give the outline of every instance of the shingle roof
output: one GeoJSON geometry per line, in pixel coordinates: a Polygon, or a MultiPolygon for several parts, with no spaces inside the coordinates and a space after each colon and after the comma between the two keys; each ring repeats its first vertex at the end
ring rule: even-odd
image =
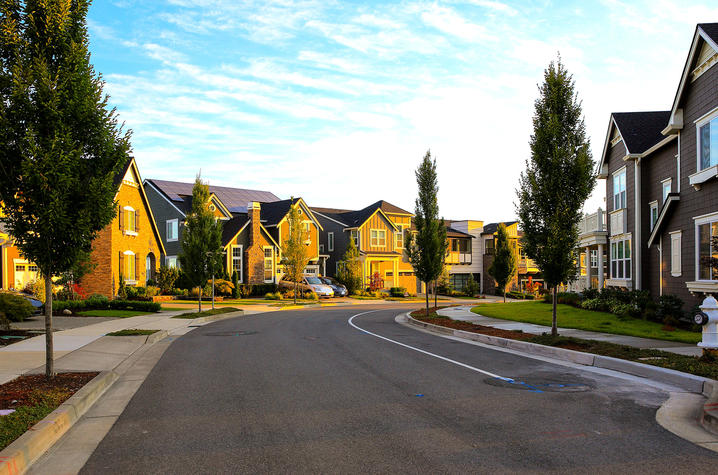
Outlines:
{"type": "MultiPolygon", "coordinates": [[[[272,193],[267,191],[245,189],[219,186],[209,185],[209,191],[217,196],[227,208],[234,212],[241,212],[242,208],[246,213],[246,206],[251,201],[256,201],[264,203],[280,201],[278,197],[272,193]]],[[[185,205],[180,206],[178,204],[186,201],[187,196],[191,197],[194,183],[188,183],[154,179],[146,179],[164,194],[181,209],[185,210],[185,205]]]]}
{"type": "Polygon", "coordinates": [[[260,220],[264,222],[265,225],[276,225],[286,216],[290,209],[290,206],[300,198],[294,198],[294,200],[290,199],[261,204],[260,213],[260,220]]]}
{"type": "Polygon", "coordinates": [[[323,214],[333,215],[351,212],[351,210],[341,209],[330,208],[316,207],[311,207],[310,209],[315,212],[317,212],[323,214]]]}
{"type": "Polygon", "coordinates": [[[469,238],[473,238],[473,236],[471,235],[455,229],[448,225],[446,226],[447,230],[447,237],[469,238]]]}
{"type": "Polygon", "coordinates": [[[633,154],[635,153],[639,154],[644,152],[665,138],[661,132],[668,124],[671,112],[669,111],[652,111],[650,112],[628,112],[612,113],[613,117],[624,141],[628,152],[633,154]]]}
{"type": "MultiPolygon", "coordinates": [[[[499,222],[495,223],[491,223],[484,225],[483,230],[481,234],[494,234],[498,229],[499,224],[502,224],[499,222]]],[[[518,222],[516,221],[510,221],[508,222],[503,222],[504,225],[508,227],[518,222]]]]}
{"type": "Polygon", "coordinates": [[[702,30],[718,45],[718,23],[702,23],[697,26],[702,30]]]}
{"type": "Polygon", "coordinates": [[[409,212],[383,200],[381,200],[374,204],[378,204],[381,209],[386,213],[406,214],[413,215],[413,213],[409,212]]]}
{"type": "Polygon", "coordinates": [[[230,241],[237,233],[246,224],[249,219],[247,215],[237,215],[231,219],[224,222],[223,226],[222,245],[226,246],[230,241]]]}

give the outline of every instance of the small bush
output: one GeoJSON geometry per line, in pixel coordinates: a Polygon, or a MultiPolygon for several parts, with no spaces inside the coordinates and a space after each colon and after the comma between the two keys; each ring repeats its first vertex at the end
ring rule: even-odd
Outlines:
{"type": "Polygon", "coordinates": [[[479,283],[474,280],[473,275],[470,276],[464,287],[463,291],[464,295],[470,297],[474,297],[480,291],[480,287],[479,283]]]}
{"type": "Polygon", "coordinates": [[[216,295],[228,296],[232,295],[234,289],[234,285],[229,281],[222,279],[215,279],[215,291],[216,295]]]}
{"type": "Polygon", "coordinates": [[[391,287],[389,290],[391,296],[394,297],[403,297],[406,293],[406,288],[402,287],[391,287]]]}
{"type": "Polygon", "coordinates": [[[283,295],[279,292],[274,293],[270,292],[268,292],[265,296],[264,298],[267,300],[281,300],[282,296],[283,295]]]}
{"type": "Polygon", "coordinates": [[[599,298],[600,293],[599,289],[593,288],[587,288],[582,291],[582,293],[584,300],[594,300],[599,298]]]}
{"type": "MultiPolygon", "coordinates": [[[[582,296],[580,294],[572,292],[558,292],[557,295],[557,304],[563,304],[570,305],[576,307],[581,307],[582,296]]],[[[547,303],[552,303],[553,296],[552,292],[543,295],[543,301],[547,303]]]]}
{"type": "Polygon", "coordinates": [[[148,285],[145,289],[145,297],[150,298],[156,296],[160,294],[160,288],[156,286],[152,286],[148,285]]]}
{"type": "Polygon", "coordinates": [[[175,289],[175,284],[179,277],[179,271],[175,268],[168,267],[162,266],[157,273],[157,284],[160,288],[162,294],[169,294],[171,290],[175,289]]]}
{"type": "Polygon", "coordinates": [[[304,293],[304,297],[305,299],[318,301],[319,299],[318,295],[314,292],[312,291],[308,291],[304,293]]]}
{"type": "Polygon", "coordinates": [[[5,292],[0,292],[0,310],[10,322],[20,322],[32,316],[34,312],[34,307],[24,298],[20,296],[5,292]]]}
{"type": "Polygon", "coordinates": [[[588,310],[597,311],[606,311],[607,309],[605,304],[601,299],[597,298],[593,298],[591,299],[587,299],[583,300],[581,304],[581,308],[588,310]]]}

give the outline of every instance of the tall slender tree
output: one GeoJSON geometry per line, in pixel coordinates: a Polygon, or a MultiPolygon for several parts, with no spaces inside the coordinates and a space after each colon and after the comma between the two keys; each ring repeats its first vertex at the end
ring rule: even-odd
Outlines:
{"type": "Polygon", "coordinates": [[[221,246],[222,232],[222,221],[215,219],[214,215],[208,206],[210,197],[209,186],[197,175],[193,188],[191,213],[187,215],[181,241],[182,253],[179,258],[183,272],[191,283],[199,287],[198,300],[198,310],[202,312],[202,295],[204,287],[215,272],[221,268],[222,252],[221,246]]]}
{"type": "Polygon", "coordinates": [[[347,287],[349,294],[354,294],[362,287],[362,271],[361,266],[360,253],[353,239],[350,239],[347,249],[340,263],[341,263],[337,274],[337,279],[347,287]]]}
{"type": "Polygon", "coordinates": [[[416,198],[414,223],[416,228],[416,233],[410,233],[407,245],[407,254],[417,277],[425,283],[426,307],[426,314],[429,315],[429,284],[437,279],[441,273],[447,248],[446,229],[443,219],[439,219],[438,192],[438,178],[436,170],[436,160],[432,158],[430,151],[427,151],[415,173],[418,187],[418,197],[416,198]]]}
{"type": "Polygon", "coordinates": [[[501,288],[504,301],[506,303],[506,288],[517,272],[517,260],[516,251],[511,245],[506,227],[504,223],[500,223],[497,230],[496,243],[494,247],[494,259],[489,268],[488,272],[494,279],[497,283],[497,287],[501,288]]]}
{"type": "Polygon", "coordinates": [[[52,324],[52,276],[70,271],[91,248],[92,239],[115,217],[114,197],[117,190],[114,179],[129,159],[130,133],[118,125],[115,109],[111,109],[103,92],[104,81],[90,63],[86,18],[90,0],[0,0],[0,198],[4,207],[4,221],[23,255],[36,264],[45,280],[46,377],[54,376],[52,324]]]}
{"type": "Polygon", "coordinates": [[[287,215],[287,221],[289,232],[287,239],[283,242],[282,257],[282,262],[284,266],[285,273],[294,283],[294,302],[296,305],[299,281],[303,278],[305,268],[309,262],[310,258],[306,241],[309,237],[302,224],[302,218],[298,204],[294,205],[294,199],[292,196],[290,209],[287,215]]]}
{"type": "Polygon", "coordinates": [[[581,104],[576,93],[574,80],[559,59],[551,62],[544,73],[544,82],[539,87],[539,97],[535,102],[535,111],[533,119],[534,132],[530,140],[531,154],[521,175],[517,196],[519,201],[517,209],[524,235],[522,242],[525,253],[534,260],[541,271],[545,282],[553,290],[552,335],[557,335],[557,286],[575,278],[578,240],[578,227],[584,202],[590,195],[595,185],[594,162],[591,155],[583,118],[581,104]]]}

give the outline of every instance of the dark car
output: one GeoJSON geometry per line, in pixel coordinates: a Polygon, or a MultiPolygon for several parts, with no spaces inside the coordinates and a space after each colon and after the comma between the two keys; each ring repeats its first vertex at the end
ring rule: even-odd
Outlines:
{"type": "Polygon", "coordinates": [[[320,277],[321,281],[332,288],[334,292],[334,297],[343,297],[348,295],[348,291],[346,287],[338,281],[330,277],[320,277]]]}

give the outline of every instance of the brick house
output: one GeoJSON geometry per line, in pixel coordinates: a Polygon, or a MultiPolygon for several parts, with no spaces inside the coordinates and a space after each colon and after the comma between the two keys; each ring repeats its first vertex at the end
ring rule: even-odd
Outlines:
{"type": "Polygon", "coordinates": [[[718,293],[718,277],[706,259],[717,254],[710,248],[710,238],[718,235],[718,66],[718,23],[697,25],[671,110],[667,111],[612,113],[599,168],[599,178],[606,178],[608,247],[608,278],[605,285],[630,289],[648,289],[654,297],[669,294],[676,295],[690,307],[700,302],[705,293],[718,293]]]}

